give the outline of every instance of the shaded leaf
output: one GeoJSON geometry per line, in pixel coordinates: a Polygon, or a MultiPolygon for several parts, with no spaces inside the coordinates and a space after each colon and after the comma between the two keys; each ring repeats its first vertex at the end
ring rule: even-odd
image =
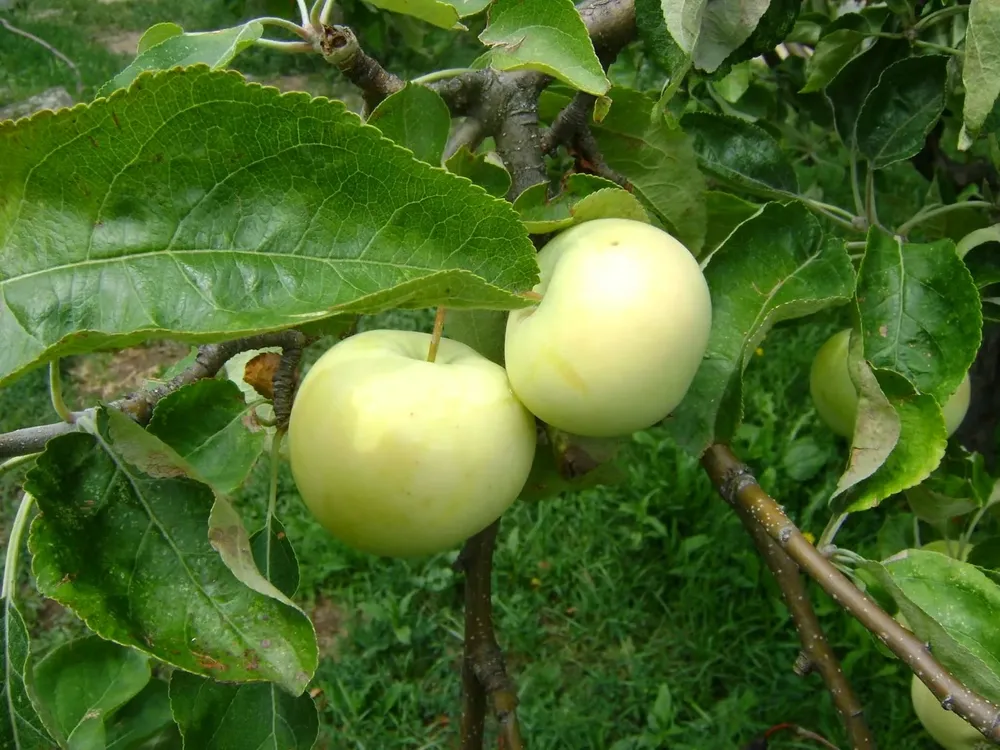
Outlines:
{"type": "Polygon", "coordinates": [[[908,489],[905,494],[910,508],[917,517],[930,524],[941,525],[955,517],[969,512],[984,505],[994,491],[995,483],[986,470],[983,454],[970,452],[952,441],[947,447],[943,460],[930,476],[918,485],[908,489]]]}
{"type": "Polygon", "coordinates": [[[817,45],[814,53],[808,60],[806,71],[807,80],[799,93],[807,93],[822,90],[850,61],[860,49],[865,36],[862,32],[852,29],[840,29],[824,36],[817,45]]]}
{"type": "Polygon", "coordinates": [[[190,478],[186,467],[170,449],[119,412],[99,411],[90,433],[77,432],[50,440],[26,482],[42,512],[33,523],[29,543],[38,590],[71,609],[102,637],[131,646],[182,669],[232,681],[271,680],[298,694],[304,689],[317,665],[317,647],[311,623],[301,611],[243,585],[208,543],[209,518],[216,501],[209,487],[190,478]]]}
{"type": "Polygon", "coordinates": [[[341,313],[440,305],[508,309],[526,304],[515,292],[530,289],[539,278],[534,249],[511,206],[441,169],[419,162],[337,102],[248,84],[240,76],[201,68],[146,75],[131,88],[87,107],[0,125],[0,150],[9,155],[0,182],[0,383],[51,357],[103,347],[124,346],[159,335],[193,343],[306,323],[341,313]],[[361,211],[356,196],[366,196],[361,211]]]}
{"type": "Polygon", "coordinates": [[[915,155],[923,148],[927,135],[941,116],[945,105],[948,56],[939,55],[924,55],[898,61],[886,68],[877,84],[865,100],[857,119],[856,133],[858,150],[869,160],[873,168],[879,169],[915,155]]]}
{"type": "Polygon", "coordinates": [[[422,85],[407,83],[404,88],[385,98],[368,117],[368,123],[378,128],[390,139],[412,151],[417,158],[435,166],[440,165],[451,127],[451,113],[441,96],[431,89],[422,85]]]}
{"type": "Polygon", "coordinates": [[[568,492],[577,492],[596,487],[617,484],[625,480],[626,475],[616,455],[619,442],[568,435],[550,428],[548,432],[549,440],[539,440],[536,446],[536,454],[527,480],[519,498],[523,501],[535,502],[555,497],[568,492]]]}
{"type": "Polygon", "coordinates": [[[490,194],[499,198],[506,196],[511,186],[511,176],[504,167],[489,160],[488,155],[471,152],[467,146],[463,146],[445,162],[445,167],[454,174],[465,177],[474,183],[481,186],[490,194]]]}
{"type": "Polygon", "coordinates": [[[771,0],[662,0],[662,7],[667,28],[680,48],[692,57],[697,68],[713,73],[728,57],[748,40],[769,7],[771,0]]]}
{"type": "Polygon", "coordinates": [[[561,192],[553,198],[548,197],[548,183],[540,183],[527,188],[513,203],[529,233],[541,234],[563,230],[578,223],[601,218],[622,218],[649,223],[649,218],[641,203],[630,193],[611,181],[590,174],[571,174],[564,180],[561,192]]]}
{"type": "Polygon", "coordinates": [[[270,684],[236,685],[221,683],[176,671],[172,676],[169,691],[171,709],[183,735],[185,747],[201,750],[229,750],[233,748],[254,748],[258,750],[311,750],[316,740],[319,727],[317,712],[313,701],[307,694],[291,696],[270,684]]]}
{"type": "Polygon", "coordinates": [[[299,567],[297,558],[283,526],[278,518],[271,516],[268,523],[249,538],[255,564],[260,573],[286,596],[291,598],[299,588],[299,567]]]}
{"type": "Polygon", "coordinates": [[[777,141],[760,127],[737,118],[706,113],[691,113],[684,116],[681,122],[682,128],[692,136],[699,164],[706,172],[733,186],[767,194],[797,194],[798,186],[795,171],[777,141]]]}
{"type": "Polygon", "coordinates": [[[158,402],[147,430],[170,446],[196,469],[201,479],[222,494],[230,494],[242,485],[264,449],[267,435],[238,386],[231,380],[203,379],[175,391],[158,402]]]}
{"type": "Polygon", "coordinates": [[[0,682],[0,724],[0,747],[16,750],[51,750],[55,745],[38,714],[32,701],[33,683],[33,667],[31,660],[29,635],[23,619],[14,602],[8,597],[3,598],[3,627],[0,633],[0,657],[3,669],[3,678],[0,682]]]}
{"type": "Polygon", "coordinates": [[[963,115],[965,129],[972,135],[977,134],[991,112],[1000,94],[1000,5],[992,0],[971,0],[969,6],[968,25],[965,37],[966,44],[962,73],[965,92],[963,115]]]}
{"type": "Polygon", "coordinates": [[[646,51],[666,70],[671,77],[687,65],[690,57],[674,40],[666,25],[661,0],[635,0],[635,14],[637,31],[646,51]]]}
{"type": "Polygon", "coordinates": [[[482,43],[492,48],[488,54],[490,66],[499,70],[536,70],[553,76],[577,89],[600,96],[607,92],[610,86],[584,23],[572,0],[494,0],[488,12],[489,24],[478,37],[482,43]]]}
{"type": "Polygon", "coordinates": [[[142,691],[116,712],[110,721],[106,722],[107,736],[107,750],[142,750],[163,747],[167,737],[175,736],[180,741],[170,710],[167,683],[159,679],[152,679],[142,691]]]}
{"type": "Polygon", "coordinates": [[[113,91],[129,86],[142,72],[164,70],[175,67],[182,67],[204,64],[214,70],[225,69],[234,58],[255,43],[263,34],[263,25],[255,20],[239,26],[215,31],[184,33],[182,28],[174,24],[158,24],[150,28],[140,40],[138,54],[131,64],[98,91],[97,97],[108,97],[113,91]]]}
{"type": "Polygon", "coordinates": [[[484,356],[502,366],[504,362],[504,352],[507,315],[504,311],[477,310],[457,310],[448,312],[445,323],[444,336],[469,346],[484,356]]]}
{"type": "Polygon", "coordinates": [[[150,680],[151,673],[148,656],[94,636],[89,636],[59,645],[37,664],[34,671],[36,693],[46,707],[46,715],[51,719],[49,728],[59,739],[70,747],[85,748],[105,746],[104,718],[141,692],[150,680]]]}
{"type": "Polygon", "coordinates": [[[755,216],[739,225],[711,257],[704,272],[712,295],[713,317],[712,331],[704,360],[684,400],[666,423],[677,442],[694,455],[700,455],[712,442],[729,440],[742,418],[742,375],[753,352],[774,324],[848,302],[854,291],[854,271],[842,240],[824,236],[818,221],[800,204],[769,203],[755,216]]]}
{"type": "Polygon", "coordinates": [[[730,193],[719,191],[708,191],[706,195],[707,217],[707,232],[705,242],[705,252],[711,252],[724,242],[731,232],[740,224],[751,217],[760,210],[761,206],[747,201],[730,193]]]}

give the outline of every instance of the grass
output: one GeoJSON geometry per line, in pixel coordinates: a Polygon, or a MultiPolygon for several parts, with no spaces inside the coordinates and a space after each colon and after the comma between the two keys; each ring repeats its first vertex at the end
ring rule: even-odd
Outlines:
{"type": "MultiPolygon", "coordinates": [[[[533,750],[638,750],[650,748],[701,750],[739,748],[768,725],[789,721],[809,727],[846,747],[840,723],[818,676],[799,679],[792,672],[798,641],[775,587],[735,517],[714,492],[696,463],[676,449],[663,430],[637,434],[627,449],[627,483],[532,504],[518,504],[505,516],[495,562],[497,628],[521,697],[520,717],[533,750]]],[[[352,552],[329,537],[307,516],[285,466],[280,477],[279,510],[302,566],[299,598],[313,614],[324,655],[315,681],[322,718],[321,747],[331,750],[412,750],[455,747],[461,644],[461,579],[451,569],[454,553],[416,562],[375,559],[352,552]]],[[[811,324],[781,327],[769,337],[748,372],[745,421],[734,447],[800,525],[818,534],[826,520],[825,504],[842,465],[844,447],[820,426],[808,400],[806,373],[813,351],[840,323],[832,317],[811,324]]],[[[233,23],[245,9],[236,4],[159,0],[103,4],[87,0],[35,0],[6,17],[55,44],[79,64],[90,93],[129,61],[94,41],[106,33],[141,29],[168,17],[194,29],[233,23]]],[[[906,750],[934,747],[918,726],[908,700],[909,671],[885,655],[864,630],[814,587],[816,605],[831,640],[862,699],[881,747],[906,750]]],[[[46,52],[22,39],[4,36],[0,54],[0,106],[55,85],[73,86],[71,74],[46,52]]],[[[0,431],[52,419],[43,372],[35,372],[0,392],[0,431]]],[[[878,555],[898,513],[890,508],[852,518],[839,540],[865,554],[878,555]]],[[[41,651],[81,628],[73,617],[28,594],[28,615],[41,651]]],[[[276,56],[250,55],[245,68],[261,75],[304,73],[321,88],[338,82],[328,67],[276,56]]],[[[265,508],[266,467],[261,465],[238,499],[249,529],[257,526],[265,508]]],[[[433,50],[439,37],[413,26],[377,29],[377,20],[361,15],[385,50],[401,38],[420,38],[433,50]]],[[[106,354],[87,358],[90,379],[123,377],[106,354]]],[[[9,524],[17,494],[13,477],[0,480],[1,518],[9,524]]],[[[396,327],[425,326],[429,317],[385,317],[374,323],[396,327]]],[[[426,56],[414,53],[399,69],[418,71],[426,56]]],[[[95,384],[69,394],[75,404],[91,396],[95,384]]],[[[776,748],[808,747],[785,739],[772,744],[776,748]]]]}

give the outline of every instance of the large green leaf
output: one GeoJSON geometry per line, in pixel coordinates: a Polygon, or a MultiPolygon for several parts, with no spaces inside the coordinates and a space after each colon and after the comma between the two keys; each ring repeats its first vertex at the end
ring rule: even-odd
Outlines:
{"type": "Polygon", "coordinates": [[[702,169],[717,178],[733,186],[768,195],[786,194],[795,195],[798,191],[797,177],[791,164],[776,140],[760,127],[737,118],[706,113],[692,113],[682,117],[681,126],[694,140],[694,149],[702,169]]]}
{"type": "Polygon", "coordinates": [[[230,750],[234,748],[253,748],[257,750],[310,750],[316,741],[319,725],[316,709],[312,699],[307,694],[291,696],[270,684],[237,685],[220,683],[189,674],[178,672],[172,676],[169,690],[171,710],[181,730],[185,747],[201,750],[230,750]]]}
{"type": "Polygon", "coordinates": [[[962,71],[965,94],[963,115],[965,128],[971,136],[977,133],[992,110],[1000,93],[1000,4],[993,0],[970,0],[968,26],[966,33],[966,49],[962,71]]]}
{"type": "Polygon", "coordinates": [[[98,92],[98,96],[109,96],[113,91],[129,86],[142,72],[204,64],[213,69],[225,69],[236,56],[256,42],[263,35],[263,26],[258,22],[252,21],[239,26],[210,32],[184,33],[182,28],[175,24],[158,24],[148,30],[139,43],[138,55],[130,65],[103,86],[98,92]]]}
{"type": "Polygon", "coordinates": [[[714,72],[735,51],[747,41],[768,9],[772,0],[660,0],[666,25],[678,46],[692,58],[697,68],[708,72],[714,72]]]}
{"type": "Polygon", "coordinates": [[[368,117],[368,123],[377,127],[390,139],[412,151],[418,159],[439,167],[450,131],[451,116],[447,106],[439,94],[424,86],[408,83],[403,88],[384,99],[368,117]]]}
{"type": "MultiPolygon", "coordinates": [[[[271,515],[265,525],[250,537],[250,543],[256,566],[263,576],[287,597],[292,597],[299,587],[299,568],[297,558],[283,526],[277,518],[271,515]]],[[[491,313],[497,311],[485,311],[491,313]]]]}
{"type": "Polygon", "coordinates": [[[180,746],[180,737],[170,711],[167,682],[153,678],[142,691],[115,713],[111,720],[106,722],[107,736],[107,750],[169,750],[180,746]]]}
{"type": "Polygon", "coordinates": [[[585,25],[572,0],[495,0],[488,13],[489,24],[479,37],[480,41],[492,48],[488,55],[490,66],[500,70],[536,70],[551,75],[580,90],[597,95],[603,95],[610,87],[585,25]]]}
{"type": "Polygon", "coordinates": [[[33,665],[31,661],[29,634],[22,617],[15,604],[9,596],[3,598],[3,626],[0,632],[0,664],[3,670],[0,690],[0,748],[16,750],[52,750],[54,744],[32,702],[33,665]]]}
{"type": "Polygon", "coordinates": [[[927,135],[941,116],[945,105],[948,57],[939,54],[907,58],[892,64],[884,71],[877,84],[867,97],[858,116],[856,131],[858,149],[877,170],[895,162],[910,158],[922,150],[927,135]]]}
{"type": "Polygon", "coordinates": [[[561,192],[553,198],[548,197],[548,184],[542,183],[529,187],[515,200],[514,207],[530,233],[539,234],[563,230],[577,223],[600,218],[622,218],[649,223],[649,219],[641,203],[630,193],[611,181],[590,174],[571,174],[563,183],[561,192]]]}
{"type": "Polygon", "coordinates": [[[35,683],[38,696],[45,705],[52,724],[49,729],[70,748],[105,748],[105,718],[140,692],[150,680],[151,673],[148,656],[94,636],[89,636],[60,645],[39,662],[35,669],[35,683]]]}
{"type": "Polygon", "coordinates": [[[343,312],[374,312],[394,307],[448,306],[511,309],[527,304],[514,293],[532,288],[539,274],[534,249],[511,206],[458,177],[421,162],[336,102],[249,84],[237,74],[198,68],[143,75],[133,86],[89,106],[0,125],[0,149],[6,156],[0,181],[0,385],[34,365],[57,356],[163,336],[195,342],[302,324],[343,312]]]}
{"type": "Polygon", "coordinates": [[[807,93],[822,90],[845,67],[860,49],[866,35],[855,29],[843,28],[824,36],[816,46],[814,55],[808,59],[807,72],[807,81],[799,93],[807,93]]]}
{"type": "Polygon", "coordinates": [[[99,410],[89,432],[76,432],[50,440],[25,482],[42,512],[32,525],[29,548],[39,591],[72,609],[93,631],[107,639],[128,645],[187,671],[236,682],[273,680],[295,694],[303,692],[317,665],[317,645],[310,621],[300,610],[256,589],[243,584],[218,555],[209,540],[209,519],[218,504],[208,486],[190,478],[189,467],[166,446],[119,412],[99,410]]]}
{"type": "Polygon", "coordinates": [[[412,16],[444,29],[454,29],[458,30],[466,28],[459,22],[460,18],[470,16],[480,12],[489,5],[492,0],[368,0],[370,4],[390,11],[412,16]]]}
{"type": "Polygon", "coordinates": [[[842,240],[824,236],[818,221],[801,204],[768,203],[756,215],[740,224],[713,254],[704,272],[712,295],[713,323],[707,351],[701,366],[683,402],[666,422],[677,442],[694,455],[700,455],[712,442],[730,440],[742,417],[742,375],[754,351],[774,324],[848,302],[854,290],[854,270],[842,240]]]}

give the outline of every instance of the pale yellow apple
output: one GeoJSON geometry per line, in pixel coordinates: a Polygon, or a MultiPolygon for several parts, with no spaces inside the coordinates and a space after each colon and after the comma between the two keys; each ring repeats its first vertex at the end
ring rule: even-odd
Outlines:
{"type": "Polygon", "coordinates": [[[685,246],[664,231],[644,223],[625,219],[599,219],[578,224],[556,236],[538,254],[541,281],[534,289],[544,297],[537,306],[509,313],[505,341],[505,363],[514,392],[531,412],[550,425],[570,433],[592,437],[620,437],[654,425],[669,415],[684,398],[704,357],[712,325],[711,294],[698,263],[685,246]]]}
{"type": "Polygon", "coordinates": [[[430,554],[451,549],[492,523],[515,501],[527,480],[535,453],[536,429],[533,417],[513,395],[504,369],[462,343],[442,338],[435,362],[426,361],[431,337],[425,333],[377,329],[346,338],[327,351],[305,375],[294,401],[288,432],[291,471],[303,499],[317,520],[335,537],[357,549],[379,555],[405,557],[430,554]]]}
{"type": "Polygon", "coordinates": [[[940,703],[927,686],[914,675],[911,684],[911,700],[918,719],[930,736],[945,750],[972,750],[985,749],[993,746],[987,742],[983,735],[955,713],[943,708],[940,703]]]}
{"type": "MultiPolygon", "coordinates": [[[[810,392],[818,414],[832,431],[845,438],[853,437],[859,398],[848,369],[850,329],[845,329],[831,336],[817,352],[810,370],[810,392]]],[[[970,402],[971,384],[967,373],[959,386],[943,407],[943,412],[947,435],[951,436],[958,428],[965,417],[970,402]]]]}

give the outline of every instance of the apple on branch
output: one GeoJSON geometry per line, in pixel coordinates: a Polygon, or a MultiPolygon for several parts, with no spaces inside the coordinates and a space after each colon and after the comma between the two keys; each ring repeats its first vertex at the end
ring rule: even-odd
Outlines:
{"type": "Polygon", "coordinates": [[[441,337],[432,361],[427,361],[433,336],[413,331],[379,330],[362,333],[337,343],[308,371],[295,397],[288,432],[291,471],[305,504],[328,532],[348,545],[373,554],[398,557],[418,556],[449,550],[488,526],[516,500],[528,478],[536,448],[536,421],[512,393],[505,370],[464,344],[441,337]]]}

